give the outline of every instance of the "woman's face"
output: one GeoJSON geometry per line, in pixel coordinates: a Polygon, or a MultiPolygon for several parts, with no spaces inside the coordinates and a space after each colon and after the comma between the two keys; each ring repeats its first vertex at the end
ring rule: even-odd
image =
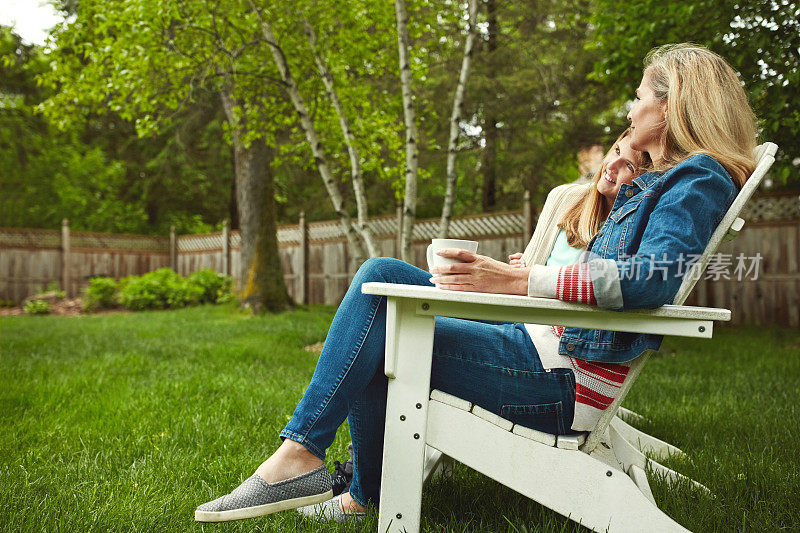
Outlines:
{"type": "Polygon", "coordinates": [[[631,148],[631,135],[627,135],[616,144],[605,158],[601,167],[602,172],[596,184],[596,189],[604,198],[609,209],[612,207],[618,192],[622,184],[630,184],[638,172],[637,165],[641,155],[631,148]]]}
{"type": "Polygon", "coordinates": [[[636,99],[627,117],[631,124],[631,138],[630,142],[632,149],[648,153],[654,162],[661,160],[662,152],[661,140],[666,124],[666,101],[662,102],[655,95],[650,86],[649,72],[645,71],[642,81],[636,91],[636,99]]]}

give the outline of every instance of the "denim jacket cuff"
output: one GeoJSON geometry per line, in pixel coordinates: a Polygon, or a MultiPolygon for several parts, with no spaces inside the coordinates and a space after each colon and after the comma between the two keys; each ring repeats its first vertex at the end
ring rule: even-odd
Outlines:
{"type": "Polygon", "coordinates": [[[556,266],[533,265],[529,274],[528,292],[528,296],[535,297],[556,298],[556,293],[557,283],[560,267],[556,266]]]}

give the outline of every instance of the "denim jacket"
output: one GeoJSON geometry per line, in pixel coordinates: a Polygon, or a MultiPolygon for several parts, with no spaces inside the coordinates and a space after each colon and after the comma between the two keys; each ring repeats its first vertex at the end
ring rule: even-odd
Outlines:
{"type": "MultiPolygon", "coordinates": [[[[717,161],[706,155],[696,155],[688,158],[666,172],[649,172],[634,179],[631,185],[622,185],[606,222],[588,244],[581,262],[587,262],[595,299],[599,307],[615,310],[652,309],[672,302],[689,267],[704,251],[714,231],[735,198],[737,190],[730,176],[717,161]]],[[[647,350],[658,350],[664,336],[657,335],[566,327],[559,343],[559,353],[582,359],[604,362],[627,362],[647,350]]],[[[529,295],[553,297],[558,267],[534,266],[530,280],[536,280],[529,289],[529,295]]]]}

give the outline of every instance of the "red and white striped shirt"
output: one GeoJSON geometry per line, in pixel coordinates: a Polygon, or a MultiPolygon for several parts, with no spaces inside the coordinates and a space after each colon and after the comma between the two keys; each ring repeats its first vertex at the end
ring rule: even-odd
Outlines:
{"type": "MultiPolygon", "coordinates": [[[[576,383],[576,398],[574,418],[571,428],[576,431],[592,431],[604,411],[616,398],[630,370],[629,363],[617,363],[593,362],[558,354],[558,344],[565,327],[558,326],[530,325],[526,325],[545,369],[558,368],[569,368],[573,370],[576,383]]],[[[555,282],[556,292],[555,296],[561,300],[597,305],[587,262],[559,267],[555,282]]]]}
{"type": "MultiPolygon", "coordinates": [[[[618,363],[592,362],[567,356],[575,375],[576,385],[576,395],[575,416],[572,429],[579,430],[591,430],[603,412],[616,398],[630,370],[629,365],[618,363]],[[591,423],[591,428],[585,425],[591,423]],[[575,428],[576,424],[582,428],[575,428]]],[[[561,300],[597,305],[588,262],[560,267],[556,287],[557,298],[561,300]]],[[[559,339],[565,327],[552,326],[559,339]]]]}

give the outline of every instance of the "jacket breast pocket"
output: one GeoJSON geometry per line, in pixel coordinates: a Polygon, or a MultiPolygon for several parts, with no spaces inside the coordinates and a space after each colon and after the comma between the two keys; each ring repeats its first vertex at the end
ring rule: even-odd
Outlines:
{"type": "Polygon", "coordinates": [[[615,212],[611,214],[610,218],[617,224],[621,223],[625,218],[627,218],[638,209],[642,202],[642,197],[639,197],[624,204],[615,212]]]}
{"type": "MultiPolygon", "coordinates": [[[[617,259],[623,260],[630,254],[629,245],[634,238],[635,232],[640,231],[643,227],[640,220],[643,215],[643,209],[640,209],[644,196],[641,195],[622,206],[614,213],[610,217],[615,223],[614,233],[608,244],[608,253],[615,254],[617,259]]],[[[607,254],[606,257],[614,257],[607,254]]]]}

